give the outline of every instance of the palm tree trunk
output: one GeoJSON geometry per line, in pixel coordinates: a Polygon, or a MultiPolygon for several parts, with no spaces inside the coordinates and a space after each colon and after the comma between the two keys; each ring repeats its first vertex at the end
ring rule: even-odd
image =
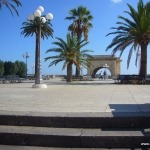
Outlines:
{"type": "Polygon", "coordinates": [[[77,77],[80,76],[80,70],[76,65],[76,72],[75,76],[77,77]]]}
{"type": "MultiPolygon", "coordinates": [[[[78,22],[78,30],[77,35],[78,43],[78,47],[81,46],[79,45],[81,41],[82,33],[80,22],[79,20],[78,22]]],[[[76,77],[79,76],[80,76],[80,66],[76,67],[76,77]]],[[[80,53],[80,48],[78,50],[80,53]]],[[[78,58],[77,57],[77,59],[78,59],[78,58]]]]}
{"type": "Polygon", "coordinates": [[[146,77],[147,73],[147,45],[149,44],[145,43],[143,44],[141,44],[141,63],[140,67],[141,65],[140,70],[140,76],[144,78],[146,77]]]}
{"type": "Polygon", "coordinates": [[[72,82],[72,63],[69,63],[67,66],[67,77],[66,81],[68,82],[72,82]]]}

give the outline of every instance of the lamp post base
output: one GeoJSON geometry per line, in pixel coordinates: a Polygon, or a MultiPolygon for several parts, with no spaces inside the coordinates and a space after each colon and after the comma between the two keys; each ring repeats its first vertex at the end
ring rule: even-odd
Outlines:
{"type": "Polygon", "coordinates": [[[43,83],[44,84],[36,84],[32,85],[32,88],[47,88],[47,85],[43,83]]]}

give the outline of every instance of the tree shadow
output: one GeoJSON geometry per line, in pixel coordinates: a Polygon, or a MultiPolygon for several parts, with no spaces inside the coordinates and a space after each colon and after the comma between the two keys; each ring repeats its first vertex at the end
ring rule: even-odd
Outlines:
{"type": "Polygon", "coordinates": [[[150,117],[150,103],[146,103],[144,104],[109,104],[109,107],[113,115],[114,116],[121,115],[125,116],[136,115],[134,116],[138,115],[139,117],[140,113],[142,116],[142,114],[149,115],[150,117]]]}

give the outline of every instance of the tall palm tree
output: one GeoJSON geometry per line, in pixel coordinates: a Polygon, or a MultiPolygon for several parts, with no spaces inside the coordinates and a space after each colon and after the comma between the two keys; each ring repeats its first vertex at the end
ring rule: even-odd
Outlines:
{"type": "Polygon", "coordinates": [[[120,21],[119,21],[116,23],[120,26],[111,28],[115,30],[115,31],[108,34],[105,36],[112,35],[110,34],[116,35],[113,39],[111,43],[107,48],[106,50],[113,48],[112,52],[113,56],[117,51],[120,51],[120,57],[126,48],[130,46],[129,51],[128,59],[127,63],[127,67],[128,69],[133,50],[134,50],[138,53],[140,49],[141,53],[141,65],[140,72],[139,74],[143,77],[145,77],[147,74],[147,47],[150,41],[150,2],[148,2],[144,5],[143,1],[141,0],[139,0],[137,7],[137,10],[136,10],[129,4],[127,4],[129,9],[129,11],[125,11],[125,13],[129,15],[130,19],[127,18],[122,16],[119,16],[120,21]]]}
{"type": "MultiPolygon", "coordinates": [[[[88,35],[89,29],[93,27],[92,23],[91,22],[93,18],[93,16],[92,16],[90,11],[85,7],[81,6],[80,6],[76,9],[71,9],[69,13],[70,15],[70,16],[65,18],[65,19],[70,20],[72,20],[73,21],[71,25],[68,28],[69,31],[71,31],[72,35],[77,35],[77,37],[80,44],[81,38],[82,40],[82,35],[84,35],[84,40],[88,41],[88,35]]],[[[80,72],[77,68],[76,73],[77,76],[80,75],[80,72]]],[[[80,52],[80,49],[79,50],[80,52]]]]}
{"type": "Polygon", "coordinates": [[[80,48],[80,49],[89,43],[82,41],[81,41],[79,45],[76,36],[75,37],[70,35],[71,34],[67,34],[67,41],[64,41],[64,40],[60,38],[55,38],[59,41],[55,42],[52,43],[58,47],[56,48],[52,48],[46,51],[46,53],[53,52],[59,53],[58,54],[54,56],[50,56],[45,58],[45,61],[53,59],[51,60],[53,60],[49,65],[49,67],[55,64],[56,65],[60,62],[64,62],[63,64],[63,68],[61,69],[65,69],[67,66],[67,76],[66,80],[67,82],[71,82],[72,80],[72,66],[73,64],[77,66],[79,68],[80,65],[83,65],[84,67],[89,66],[91,65],[90,60],[91,62],[92,56],[89,55],[88,52],[94,52],[90,50],[81,50],[80,52],[76,49],[80,48]]]}
{"type": "Polygon", "coordinates": [[[20,33],[26,37],[33,36],[35,33],[36,39],[35,55],[35,75],[37,75],[37,72],[38,60],[37,60],[39,52],[38,54],[38,52],[39,42],[38,44],[38,39],[40,35],[41,34],[41,37],[42,39],[47,38],[47,40],[49,36],[53,37],[53,33],[52,24],[51,25],[50,21],[48,21],[45,23],[41,23],[41,33],[39,31],[40,26],[39,21],[40,21],[39,19],[41,18],[37,17],[33,20],[28,20],[22,24],[24,26],[21,28],[22,32],[20,33]]]}
{"type": "Polygon", "coordinates": [[[13,11],[15,11],[15,12],[19,17],[19,14],[15,6],[14,7],[14,3],[17,7],[22,6],[21,2],[18,0],[0,0],[0,8],[2,11],[2,6],[5,5],[9,10],[13,17],[13,11]]]}

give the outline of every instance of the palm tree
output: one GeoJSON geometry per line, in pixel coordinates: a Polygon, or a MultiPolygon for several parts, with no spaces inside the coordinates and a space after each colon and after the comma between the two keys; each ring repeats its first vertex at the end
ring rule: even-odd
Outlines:
{"type": "Polygon", "coordinates": [[[52,48],[46,51],[46,53],[53,52],[59,53],[58,54],[54,56],[50,56],[45,58],[45,61],[52,59],[53,60],[49,65],[49,67],[55,64],[56,65],[60,62],[64,62],[63,64],[63,68],[61,69],[65,69],[67,66],[67,76],[66,80],[67,82],[71,82],[72,80],[72,66],[73,64],[78,67],[81,65],[85,66],[83,67],[89,66],[91,65],[90,60],[91,62],[92,56],[89,55],[88,52],[94,52],[90,50],[83,50],[79,52],[77,49],[80,48],[80,49],[89,43],[82,41],[81,41],[79,45],[76,36],[72,36],[69,34],[67,34],[67,39],[66,43],[63,39],[59,38],[55,38],[59,41],[55,42],[52,43],[58,47],[56,48],[52,48]]]}
{"type": "Polygon", "coordinates": [[[15,4],[17,7],[22,6],[21,2],[18,0],[11,0],[11,3],[10,0],[0,0],[0,8],[2,11],[2,6],[5,5],[9,10],[13,17],[13,12],[14,10],[15,12],[19,17],[19,14],[15,6],[13,5],[15,4]],[[13,2],[14,4],[12,4],[13,2]],[[12,10],[13,10],[13,11],[12,11],[12,10]]]}
{"type": "Polygon", "coordinates": [[[122,16],[118,16],[121,21],[119,21],[116,23],[120,26],[111,28],[115,30],[115,31],[108,34],[105,36],[112,35],[110,34],[116,35],[113,39],[111,43],[107,48],[106,50],[113,48],[112,52],[113,56],[117,51],[120,51],[120,58],[125,49],[130,46],[127,64],[127,68],[128,68],[133,50],[135,50],[138,54],[140,49],[141,53],[141,65],[140,72],[139,74],[143,77],[145,77],[147,74],[147,47],[150,41],[150,2],[148,2],[144,5],[143,1],[141,0],[139,0],[137,7],[137,10],[136,10],[129,4],[127,4],[129,8],[129,11],[125,11],[125,13],[129,15],[130,19],[127,18],[122,16]]]}
{"type": "Polygon", "coordinates": [[[28,20],[22,24],[24,26],[21,28],[22,32],[20,33],[26,37],[33,36],[35,33],[36,39],[35,55],[35,77],[37,74],[37,70],[38,62],[37,57],[38,59],[38,47],[39,47],[38,43],[38,39],[40,35],[41,34],[41,37],[44,41],[44,38],[47,38],[47,40],[49,36],[53,37],[53,33],[52,24],[51,25],[50,21],[48,21],[45,23],[41,23],[41,33],[39,31],[40,26],[39,21],[40,21],[39,19],[41,18],[37,17],[33,20],[28,20]]]}
{"type": "MultiPolygon", "coordinates": [[[[84,40],[88,41],[88,35],[89,29],[93,27],[92,23],[91,25],[91,21],[93,18],[93,16],[92,16],[90,11],[85,7],[81,6],[80,6],[76,9],[71,9],[69,13],[70,15],[71,16],[64,18],[68,20],[73,20],[73,22],[68,28],[69,31],[71,31],[72,35],[77,35],[77,37],[80,44],[80,42],[83,34],[84,36],[84,40]]],[[[80,72],[77,68],[76,70],[76,74],[77,76],[80,75],[80,72]]],[[[80,49],[79,50],[80,52],[80,49]]]]}

